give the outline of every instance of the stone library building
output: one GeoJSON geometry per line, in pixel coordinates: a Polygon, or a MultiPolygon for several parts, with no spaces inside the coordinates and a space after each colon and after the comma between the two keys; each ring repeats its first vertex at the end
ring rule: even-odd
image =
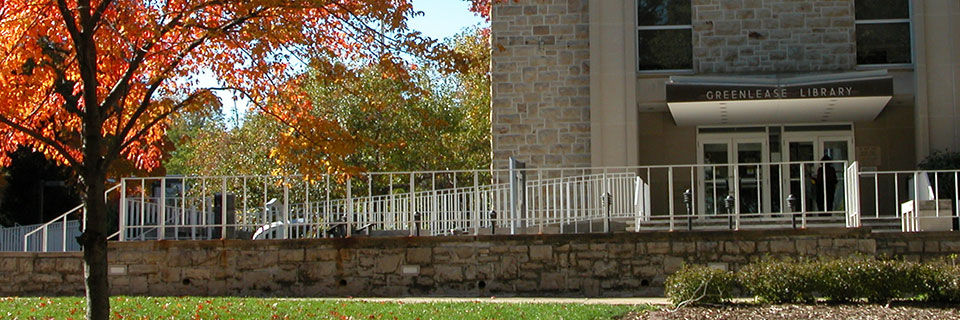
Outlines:
{"type": "MultiPolygon", "coordinates": [[[[495,3],[492,12],[492,127],[494,168],[506,168],[510,157],[525,162],[528,168],[595,167],[760,163],[832,160],[858,163],[862,171],[911,170],[934,150],[960,151],[960,1],[946,0],[512,0],[495,3]]],[[[777,196],[777,188],[759,183],[757,201],[777,196]]],[[[753,174],[755,179],[777,179],[777,173],[753,174]]],[[[700,174],[700,180],[719,177],[700,174]]]]}

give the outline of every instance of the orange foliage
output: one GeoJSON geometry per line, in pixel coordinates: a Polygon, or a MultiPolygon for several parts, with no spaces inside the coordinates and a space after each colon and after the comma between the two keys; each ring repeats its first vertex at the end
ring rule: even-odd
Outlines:
{"type": "MultiPolygon", "coordinates": [[[[387,77],[407,77],[403,63],[396,53],[403,51],[447,62],[444,66],[451,69],[464,65],[460,56],[407,28],[406,19],[415,13],[409,0],[310,0],[294,1],[272,0],[5,0],[0,9],[0,140],[0,165],[10,164],[7,154],[19,145],[28,145],[55,160],[78,169],[85,163],[84,155],[99,155],[104,170],[126,168],[150,170],[158,167],[167,147],[164,138],[169,115],[186,110],[215,109],[220,104],[213,92],[226,89],[251,100],[257,110],[271,115],[291,127],[279,145],[305,144],[332,155],[348,154],[353,146],[352,137],[337,126],[335,120],[313,112],[307,95],[299,89],[298,77],[315,56],[333,57],[347,61],[373,61],[381,64],[387,77]],[[85,142],[91,138],[83,132],[99,128],[100,150],[84,153],[85,142]],[[214,88],[202,86],[197,75],[205,72],[214,76],[221,84],[214,88]]],[[[332,81],[351,75],[350,65],[330,64],[317,69],[332,81]]],[[[323,164],[335,169],[340,164],[333,157],[323,164]]],[[[481,4],[485,0],[467,0],[481,4]]]]}

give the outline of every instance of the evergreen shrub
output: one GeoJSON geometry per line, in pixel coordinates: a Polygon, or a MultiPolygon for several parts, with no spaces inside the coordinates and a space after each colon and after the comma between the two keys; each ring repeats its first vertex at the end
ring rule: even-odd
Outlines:
{"type": "Polygon", "coordinates": [[[732,297],[732,292],[736,286],[736,280],[734,274],[728,271],[701,266],[694,266],[686,265],[669,277],[666,282],[665,294],[676,306],[688,300],[692,303],[719,303],[727,301],[732,297]]]}

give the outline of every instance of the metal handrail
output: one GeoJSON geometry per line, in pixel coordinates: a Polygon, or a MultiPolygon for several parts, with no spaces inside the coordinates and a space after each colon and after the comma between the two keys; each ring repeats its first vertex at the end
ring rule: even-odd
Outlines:
{"type": "MultiPolygon", "coordinates": [[[[48,247],[47,230],[50,225],[59,221],[62,220],[62,244],[61,248],[65,253],[66,249],[66,242],[67,216],[84,208],[84,204],[80,204],[57,217],[39,226],[33,230],[23,235],[23,240],[24,252],[29,251],[29,237],[42,230],[43,232],[41,242],[42,252],[48,252],[48,247]]],[[[107,189],[104,193],[105,198],[112,191],[119,189],[120,184],[119,184],[107,189]]],[[[82,216],[83,223],[82,226],[82,230],[85,230],[86,226],[86,216],[85,212],[82,216]]]]}
{"type": "Polygon", "coordinates": [[[61,215],[39,226],[35,229],[23,235],[24,240],[23,244],[25,252],[29,251],[29,245],[28,240],[30,236],[42,230],[41,246],[43,252],[48,252],[47,229],[49,225],[62,220],[63,235],[62,239],[63,243],[62,250],[66,252],[66,231],[67,227],[66,224],[68,215],[80,210],[85,206],[81,204],[61,215]]]}
{"type": "MultiPolygon", "coordinates": [[[[323,175],[312,181],[298,181],[295,176],[221,176],[124,178],[123,182],[135,187],[129,197],[134,203],[121,208],[121,225],[134,229],[155,228],[155,224],[181,228],[255,228],[272,222],[303,218],[301,222],[285,224],[287,230],[339,226],[354,226],[373,223],[377,231],[409,231],[412,236],[423,230],[430,234],[453,234],[453,230],[478,234],[481,228],[509,227],[512,233],[526,226],[525,232],[544,232],[544,226],[576,229],[580,225],[592,233],[594,226],[577,223],[605,217],[604,210],[611,210],[611,216],[618,219],[641,216],[644,223],[670,222],[670,230],[675,230],[675,222],[692,224],[694,218],[703,223],[715,223],[710,217],[730,218],[730,229],[740,229],[742,219],[759,217],[761,221],[782,221],[773,217],[798,217],[791,225],[804,228],[807,220],[820,222],[826,219],[808,217],[809,213],[829,214],[844,213],[844,200],[855,200],[848,194],[837,194],[837,210],[820,204],[816,209],[808,207],[808,196],[828,192],[821,184],[811,188],[804,183],[815,175],[810,170],[822,163],[846,167],[850,161],[835,160],[831,161],[805,161],[569,168],[538,168],[490,170],[463,170],[404,172],[372,172],[336,180],[333,175],[323,175]],[[170,198],[181,215],[192,215],[185,209],[195,205],[202,214],[171,223],[157,218],[158,208],[171,208],[170,198]],[[278,211],[252,217],[240,212],[259,212],[271,197],[284,199],[278,211]],[[223,205],[216,212],[210,211],[210,201],[224,199],[232,193],[236,202],[230,214],[223,205]],[[693,191],[687,210],[678,205],[680,191],[689,186],[693,191]],[[612,191],[614,201],[611,208],[601,208],[597,203],[599,195],[612,191]],[[788,208],[784,200],[789,192],[798,192],[801,200],[797,208],[788,208]],[[514,191],[507,182],[521,171],[527,182],[514,191]],[[728,191],[739,201],[731,201],[726,213],[717,210],[728,191]],[[165,193],[171,183],[180,185],[177,195],[165,193]],[[741,208],[741,196],[754,199],[750,206],[741,208]],[[523,195],[518,202],[512,198],[513,191],[523,195]],[[791,186],[792,181],[801,181],[801,187],[791,186]],[[725,170],[721,180],[715,178],[721,170],[725,170]],[[704,179],[712,179],[712,185],[704,185],[704,179]],[[152,196],[147,193],[155,193],[159,183],[160,193],[152,196]],[[520,210],[510,209],[515,205],[523,205],[520,210]],[[235,220],[227,222],[228,215],[234,215],[235,220]],[[140,222],[124,224],[125,219],[140,222]],[[394,191],[398,184],[405,191],[394,191]],[[203,217],[224,218],[211,221],[203,217]],[[716,194],[718,186],[724,194],[716,194]],[[799,176],[793,175],[799,166],[799,176]]],[[[847,174],[838,168],[835,173],[847,174]]]]}

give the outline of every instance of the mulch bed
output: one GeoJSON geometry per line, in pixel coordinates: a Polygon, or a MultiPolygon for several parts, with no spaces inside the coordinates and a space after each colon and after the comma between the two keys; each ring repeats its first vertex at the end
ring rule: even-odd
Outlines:
{"type": "Polygon", "coordinates": [[[682,308],[674,312],[669,308],[641,313],[628,314],[623,320],[723,319],[809,319],[824,320],[841,319],[845,320],[856,319],[870,320],[895,319],[921,320],[928,319],[960,319],[960,306],[952,305],[937,305],[913,303],[901,303],[888,306],[872,304],[825,304],[803,305],[772,305],[740,304],[724,305],[712,307],[696,306],[682,308]]]}

